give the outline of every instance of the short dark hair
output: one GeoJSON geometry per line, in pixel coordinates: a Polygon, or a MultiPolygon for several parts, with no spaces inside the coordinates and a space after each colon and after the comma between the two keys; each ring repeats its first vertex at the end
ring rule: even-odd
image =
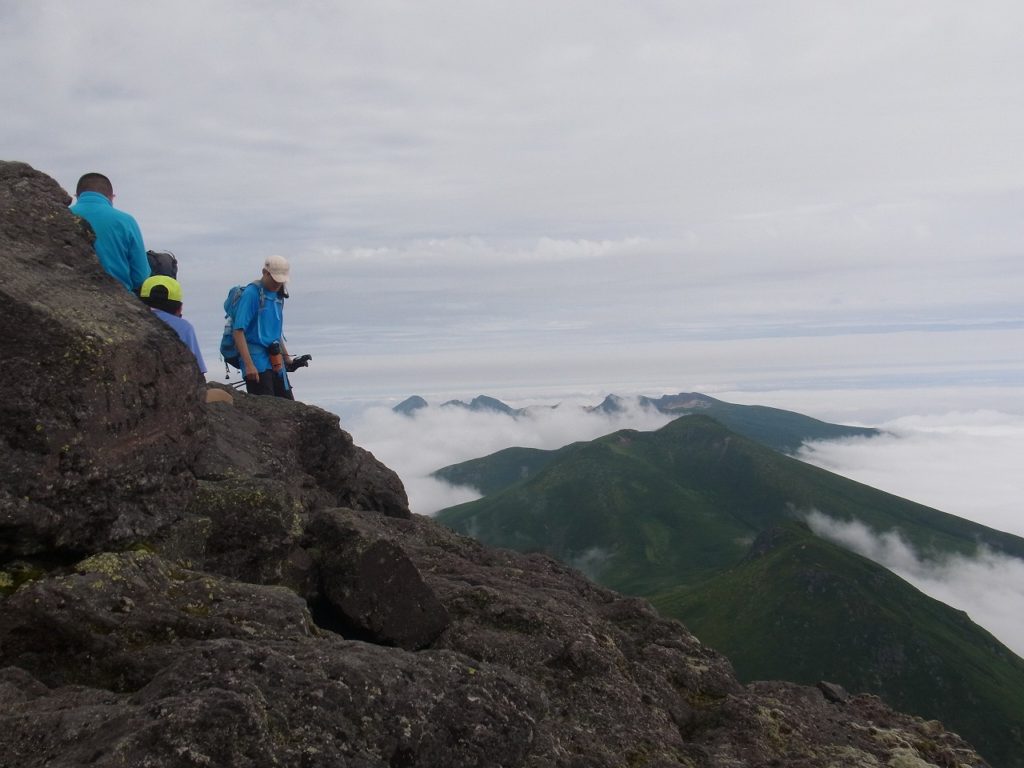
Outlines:
{"type": "Polygon", "coordinates": [[[83,175],[78,182],[76,191],[76,195],[80,195],[84,192],[91,191],[98,192],[110,198],[113,196],[113,188],[109,178],[102,174],[95,172],[91,172],[83,175]]]}

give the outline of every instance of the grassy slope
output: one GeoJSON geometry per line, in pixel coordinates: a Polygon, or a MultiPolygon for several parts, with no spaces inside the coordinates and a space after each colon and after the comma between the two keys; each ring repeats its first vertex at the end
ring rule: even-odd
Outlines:
{"type": "Polygon", "coordinates": [[[488,456],[445,467],[431,474],[453,485],[469,486],[475,488],[483,495],[489,495],[515,484],[534,475],[572,447],[567,446],[556,450],[546,450],[530,448],[514,447],[502,450],[488,456]]]}
{"type": "Polygon", "coordinates": [[[773,545],[698,587],[678,587],[651,599],[663,614],[683,620],[703,641],[730,657],[741,679],[787,679],[810,684],[822,679],[837,682],[854,691],[869,691],[880,695],[897,708],[928,718],[940,719],[978,745],[984,745],[994,766],[1024,766],[1024,662],[963,613],[927,596],[882,567],[814,536],[802,525],[789,524],[772,532],[773,545]]]}
{"type": "MultiPolygon", "coordinates": [[[[610,587],[637,594],[653,594],[674,585],[695,583],[737,563],[757,533],[814,509],[841,520],[859,520],[877,531],[897,529],[922,552],[974,552],[979,541],[995,549],[1024,558],[1024,540],[888,494],[789,458],[733,433],[706,417],[683,417],[654,432],[622,431],[588,443],[573,444],[555,452],[539,471],[480,500],[442,510],[437,518],[448,526],[496,546],[547,553],[579,566],[610,587]]],[[[476,473],[496,465],[496,474],[509,471],[503,452],[477,461],[476,473]]]]}

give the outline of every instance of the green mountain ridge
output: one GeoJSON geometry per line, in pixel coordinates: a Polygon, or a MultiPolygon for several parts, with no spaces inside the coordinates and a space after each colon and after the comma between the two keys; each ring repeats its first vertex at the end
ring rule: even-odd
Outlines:
{"type": "MultiPolygon", "coordinates": [[[[777,450],[789,453],[796,452],[803,443],[814,440],[827,440],[855,437],[871,438],[882,433],[876,428],[852,426],[825,422],[800,413],[766,406],[734,404],[699,393],[679,393],[658,398],[640,397],[639,402],[642,407],[649,407],[669,415],[704,415],[712,418],[731,430],[777,450]]],[[[614,410],[607,399],[601,406],[601,410],[614,410]]]]}
{"type": "Polygon", "coordinates": [[[1024,709],[1009,691],[1024,690],[1024,668],[1020,659],[961,613],[930,599],[879,565],[817,538],[801,527],[804,547],[824,565],[816,570],[823,585],[844,584],[843,599],[820,605],[815,594],[771,562],[791,562],[801,550],[791,547],[770,558],[749,557],[752,543],[768,530],[792,525],[813,509],[839,521],[858,520],[877,533],[896,530],[925,560],[954,553],[975,556],[981,546],[1024,559],[1024,540],[889,494],[799,461],[734,432],[708,417],[689,415],[651,433],[627,430],[548,452],[514,448],[437,473],[442,477],[472,477],[492,492],[482,499],[440,511],[440,522],[493,546],[548,553],[584,571],[598,582],[624,592],[652,598],[666,615],[682,619],[697,636],[728,653],[736,645],[741,673],[746,678],[806,679],[812,669],[831,672],[815,676],[896,699],[904,709],[938,718],[968,736],[1002,766],[1023,766],[1024,709]],[[901,648],[904,658],[936,660],[921,673],[891,676],[886,649],[901,648]],[[851,627],[864,636],[865,652],[836,654],[851,627]],[[1002,736],[981,725],[986,716],[1002,724],[1002,736]],[[925,624],[916,628],[896,619],[900,611],[925,624]],[[790,653],[798,636],[802,638],[799,665],[790,653]],[[760,612],[744,602],[755,593],[760,612]],[[886,629],[878,636],[866,630],[877,625],[886,629]]]}
{"type": "MultiPolygon", "coordinates": [[[[826,422],[795,412],[762,406],[733,404],[698,393],[681,393],[657,398],[641,397],[636,399],[640,406],[680,417],[694,415],[708,416],[733,431],[778,451],[793,453],[808,441],[874,437],[882,433],[874,428],[850,426],[826,422]]],[[[535,474],[561,455],[569,446],[554,450],[512,447],[483,458],[471,460],[439,469],[432,475],[451,484],[474,487],[486,496],[535,474]]],[[[586,410],[613,415],[626,409],[625,398],[611,394],[599,405],[586,410]]],[[[394,409],[408,408],[409,400],[394,409]]]]}
{"type": "Polygon", "coordinates": [[[613,551],[604,570],[591,575],[613,588],[650,595],[668,587],[704,579],[741,560],[754,538],[765,529],[815,510],[841,521],[859,520],[878,533],[896,529],[925,557],[953,553],[974,556],[980,543],[1005,554],[1024,558],[1024,540],[878,490],[776,452],[730,431],[709,417],[687,415],[653,432],[623,430],[589,442],[575,443],[553,451],[510,449],[434,473],[443,479],[472,478],[476,487],[492,490],[484,498],[440,511],[436,517],[447,525],[496,546],[546,552],[569,562],[594,549],[613,551]]]}
{"type": "Polygon", "coordinates": [[[743,562],[698,586],[681,586],[650,598],[662,614],[676,618],[697,632],[702,641],[728,655],[740,680],[783,678],[804,684],[833,679],[851,690],[875,692],[893,706],[952,725],[988,750],[995,765],[1020,765],[1024,746],[1024,661],[970,619],[968,615],[926,595],[876,563],[813,535],[805,525],[790,523],[764,532],[743,562]]]}

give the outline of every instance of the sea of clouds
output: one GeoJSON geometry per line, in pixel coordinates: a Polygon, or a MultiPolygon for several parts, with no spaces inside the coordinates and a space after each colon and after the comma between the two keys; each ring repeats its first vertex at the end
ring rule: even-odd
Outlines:
{"type": "MultiPolygon", "coordinates": [[[[914,400],[884,403],[861,392],[860,407],[840,394],[811,396],[806,393],[748,393],[743,398],[730,395],[726,399],[801,410],[796,400],[807,402],[810,415],[831,420],[876,426],[885,431],[880,437],[808,443],[797,453],[800,459],[880,489],[1015,535],[1024,536],[1024,471],[1024,415],[993,408],[941,410],[953,400],[916,401],[922,414],[893,417],[893,411],[913,412],[914,400]],[[939,411],[924,414],[930,405],[939,411]]],[[[559,404],[557,408],[535,407],[516,419],[503,414],[439,406],[442,398],[411,416],[400,415],[387,406],[368,407],[344,421],[357,443],[371,451],[402,477],[414,512],[430,515],[441,509],[480,497],[476,489],[450,486],[429,476],[436,469],[515,446],[554,449],[575,441],[590,440],[620,429],[654,430],[669,422],[669,416],[633,406],[613,415],[585,410],[601,402],[602,395],[505,402],[515,407],[559,404]]],[[[982,550],[976,558],[954,557],[937,561],[915,551],[896,531],[876,532],[856,523],[839,523],[819,515],[810,518],[814,531],[884,565],[927,594],[960,609],[1019,654],[1024,653],[1024,560],[982,550]]]]}
{"type": "Polygon", "coordinates": [[[530,408],[527,414],[513,418],[502,413],[470,410],[459,407],[434,405],[407,415],[397,413],[388,407],[375,407],[364,410],[347,427],[357,442],[398,473],[406,487],[412,511],[429,516],[444,508],[481,497],[475,489],[454,486],[430,477],[430,473],[445,466],[488,455],[512,446],[554,450],[572,442],[590,440],[621,429],[654,430],[670,422],[670,417],[652,410],[628,406],[620,413],[587,412],[586,408],[600,403],[599,399],[591,401],[558,401],[530,408]]]}
{"type": "Polygon", "coordinates": [[[809,443],[797,454],[800,459],[866,484],[967,519],[1024,537],[1024,415],[986,409],[899,417],[877,424],[885,432],[881,437],[809,443]]]}
{"type": "MultiPolygon", "coordinates": [[[[887,432],[879,438],[810,443],[799,452],[799,458],[864,483],[1002,531],[1024,537],[1024,470],[1024,415],[985,409],[900,417],[880,424],[887,432]]],[[[881,564],[932,597],[964,611],[1015,652],[1024,657],[1024,560],[981,549],[976,557],[947,557],[937,560],[913,549],[897,531],[877,532],[859,523],[834,521],[817,512],[807,520],[815,532],[881,564]]]]}

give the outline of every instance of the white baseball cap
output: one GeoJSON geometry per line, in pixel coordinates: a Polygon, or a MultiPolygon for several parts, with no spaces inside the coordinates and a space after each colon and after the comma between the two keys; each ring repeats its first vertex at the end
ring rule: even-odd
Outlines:
{"type": "Polygon", "coordinates": [[[289,278],[290,268],[289,262],[283,256],[277,255],[271,255],[265,260],[264,268],[276,282],[284,284],[288,282],[289,278]]]}

